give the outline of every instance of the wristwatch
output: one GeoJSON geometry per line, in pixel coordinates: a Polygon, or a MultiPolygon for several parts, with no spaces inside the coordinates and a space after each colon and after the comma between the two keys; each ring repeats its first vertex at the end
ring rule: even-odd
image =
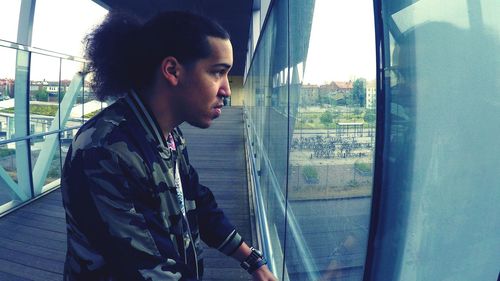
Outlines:
{"type": "Polygon", "coordinates": [[[257,249],[251,246],[250,251],[251,249],[251,254],[240,264],[243,269],[244,269],[251,274],[257,269],[266,264],[267,264],[267,261],[263,255],[262,252],[257,249]]]}

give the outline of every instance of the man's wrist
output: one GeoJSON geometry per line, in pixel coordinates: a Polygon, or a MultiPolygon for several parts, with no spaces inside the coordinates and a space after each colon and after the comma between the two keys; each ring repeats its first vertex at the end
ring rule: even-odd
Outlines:
{"type": "Polygon", "coordinates": [[[256,270],[266,264],[267,264],[267,261],[263,255],[262,252],[252,247],[250,248],[251,252],[240,265],[244,269],[251,274],[256,270]]]}

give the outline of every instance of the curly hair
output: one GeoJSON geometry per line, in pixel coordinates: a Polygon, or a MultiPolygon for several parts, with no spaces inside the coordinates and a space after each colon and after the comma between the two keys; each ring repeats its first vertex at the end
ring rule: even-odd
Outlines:
{"type": "Polygon", "coordinates": [[[111,12],[102,23],[83,39],[86,46],[86,58],[90,60],[87,68],[93,75],[92,88],[98,100],[102,101],[121,96],[130,89],[142,90],[152,83],[155,71],[165,57],[173,56],[182,64],[190,65],[200,59],[210,57],[211,51],[207,36],[225,39],[230,39],[228,32],[216,22],[203,16],[184,11],[168,11],[160,13],[148,21],[144,22],[134,16],[119,12],[111,12]]]}

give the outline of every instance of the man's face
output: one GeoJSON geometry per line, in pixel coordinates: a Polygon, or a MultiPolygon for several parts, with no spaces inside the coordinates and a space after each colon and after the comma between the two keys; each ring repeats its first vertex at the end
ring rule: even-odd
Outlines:
{"type": "Polygon", "coordinates": [[[184,67],[179,80],[179,89],[181,90],[179,98],[179,111],[183,120],[194,126],[202,128],[208,128],[211,124],[212,120],[220,116],[223,103],[223,97],[229,97],[231,93],[228,78],[228,73],[232,66],[233,62],[233,55],[231,42],[229,40],[212,37],[208,37],[208,41],[211,47],[211,55],[207,58],[198,60],[192,67],[184,67]]]}

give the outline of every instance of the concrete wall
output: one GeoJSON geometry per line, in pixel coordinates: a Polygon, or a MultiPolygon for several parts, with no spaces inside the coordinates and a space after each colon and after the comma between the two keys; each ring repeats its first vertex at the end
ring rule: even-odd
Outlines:
{"type": "Polygon", "coordinates": [[[231,90],[231,106],[242,106],[243,104],[244,97],[243,80],[243,76],[230,76],[229,78],[231,90]]]}

